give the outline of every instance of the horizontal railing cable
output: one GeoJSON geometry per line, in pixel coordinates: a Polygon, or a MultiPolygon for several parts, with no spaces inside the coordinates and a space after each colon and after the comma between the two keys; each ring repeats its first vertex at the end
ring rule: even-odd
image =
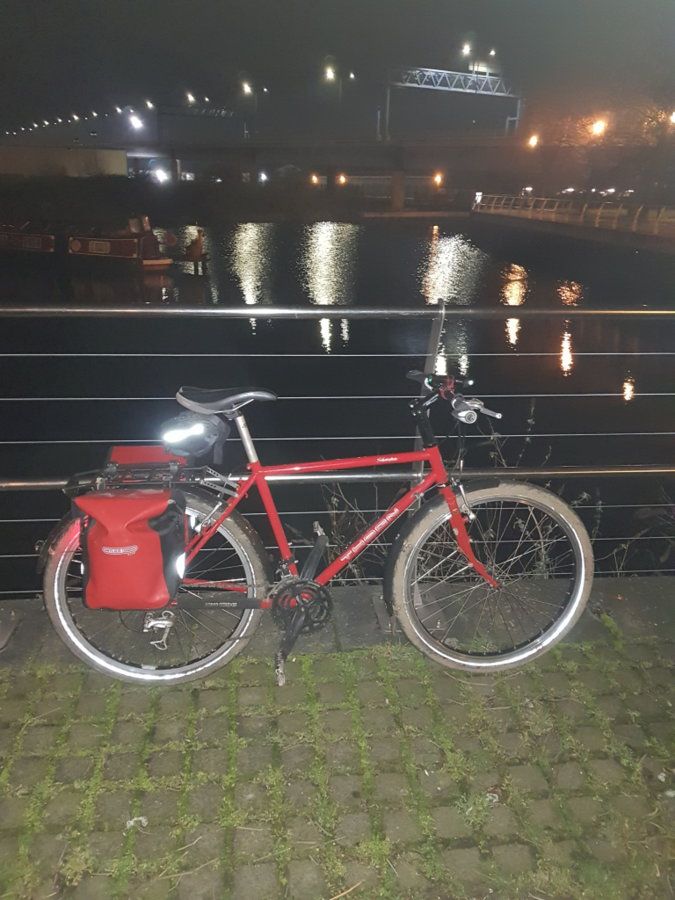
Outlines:
{"type": "MultiPolygon", "coordinates": [[[[344,352],[332,353],[202,353],[133,353],[121,351],[117,352],[0,352],[0,359],[5,358],[57,358],[69,359],[90,358],[186,358],[191,359],[210,358],[259,359],[277,358],[286,359],[307,358],[327,360],[392,358],[399,359],[422,358],[426,356],[425,351],[402,353],[348,353],[344,352]]],[[[480,352],[452,353],[439,351],[435,358],[457,359],[465,357],[469,359],[479,358],[560,357],[560,351],[542,351],[480,352]]],[[[574,357],[666,357],[675,356],[675,351],[586,351],[574,350],[574,357]]]]}
{"type": "MultiPolygon", "coordinates": [[[[161,396],[18,396],[0,397],[0,402],[154,402],[175,401],[175,395],[163,395],[161,396]]],[[[480,391],[482,398],[499,399],[539,399],[624,398],[624,392],[588,392],[516,394],[503,393],[499,394],[480,391]]],[[[415,399],[417,395],[369,395],[358,394],[354,395],[277,395],[277,401],[348,401],[360,400],[375,401],[386,400],[409,401],[415,399]]],[[[636,392],[631,395],[631,399],[647,397],[675,397],[675,392],[636,392]]]]}
{"type": "MultiPolygon", "coordinates": [[[[0,318],[111,318],[159,318],[176,319],[195,318],[295,320],[336,319],[355,319],[384,320],[438,318],[440,308],[436,305],[420,308],[376,308],[335,306],[325,307],[281,307],[263,306],[229,307],[216,306],[204,307],[107,307],[103,306],[89,307],[46,306],[30,307],[0,307],[0,318]]],[[[616,308],[594,309],[576,307],[554,308],[527,308],[504,306],[487,308],[456,306],[443,306],[444,318],[478,318],[482,319],[527,318],[618,318],[675,319],[675,309],[626,309],[616,308]]]]}

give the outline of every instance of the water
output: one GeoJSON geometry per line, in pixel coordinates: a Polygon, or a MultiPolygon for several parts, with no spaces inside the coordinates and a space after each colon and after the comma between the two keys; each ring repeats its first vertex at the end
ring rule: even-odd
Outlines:
{"type": "MultiPolygon", "coordinates": [[[[510,232],[463,222],[452,224],[322,222],[305,225],[250,223],[205,231],[210,273],[200,278],[188,271],[142,274],[105,260],[75,270],[34,260],[6,266],[0,272],[0,304],[301,306],[510,307],[506,320],[449,319],[433,366],[438,373],[456,372],[476,379],[475,392],[504,414],[498,443],[473,439],[469,466],[503,462],[520,465],[673,463],[673,396],[675,361],[674,349],[672,324],[654,321],[558,318],[538,321],[518,317],[519,310],[530,308],[672,307],[675,259],[510,232]]],[[[155,440],[161,422],[174,413],[173,393],[180,384],[211,386],[255,385],[277,391],[284,400],[253,409],[249,419],[264,462],[406,449],[411,445],[411,421],[403,397],[415,392],[404,371],[424,365],[430,321],[358,321],[345,318],[287,322],[261,319],[160,321],[3,320],[1,353],[108,353],[108,357],[1,358],[3,397],[106,397],[101,401],[0,401],[5,427],[0,444],[0,471],[5,476],[57,476],[99,465],[111,440],[155,440]],[[375,399],[333,399],[338,395],[375,399]]],[[[672,527],[653,524],[671,499],[653,479],[557,485],[569,499],[577,502],[611,554],[626,536],[672,527]],[[657,513],[639,512],[645,503],[657,513]]],[[[52,495],[0,497],[3,518],[58,515],[64,504],[52,495]]],[[[0,525],[0,540],[23,553],[36,526],[0,525]]],[[[323,503],[323,497],[281,489],[280,503],[288,509],[323,503]]],[[[630,570],[645,567],[644,543],[629,547],[630,570]]],[[[663,567],[673,566],[668,544],[650,542],[663,567]]],[[[439,435],[450,431],[448,417],[437,411],[434,424],[439,435]]],[[[177,233],[183,244],[196,233],[189,228],[177,233]]],[[[456,450],[451,440],[445,445],[450,459],[456,450]]]]}

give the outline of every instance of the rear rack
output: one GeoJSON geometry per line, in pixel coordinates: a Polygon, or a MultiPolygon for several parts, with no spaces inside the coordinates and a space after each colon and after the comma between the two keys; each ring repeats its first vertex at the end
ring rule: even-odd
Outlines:
{"type": "Polygon", "coordinates": [[[176,463],[144,464],[125,464],[109,463],[101,470],[78,473],[70,478],[63,490],[67,496],[73,497],[90,490],[103,491],[142,486],[153,487],[179,487],[189,485],[199,485],[219,495],[235,496],[237,491],[237,481],[232,473],[225,475],[207,466],[191,467],[176,463]]]}

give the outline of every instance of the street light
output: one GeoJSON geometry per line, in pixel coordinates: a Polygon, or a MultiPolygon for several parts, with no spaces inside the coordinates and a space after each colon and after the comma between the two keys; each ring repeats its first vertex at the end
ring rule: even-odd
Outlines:
{"type": "Polygon", "coordinates": [[[671,124],[675,124],[675,111],[673,111],[670,116],[670,120],[671,124]]]}
{"type": "Polygon", "coordinates": [[[533,149],[537,147],[540,139],[538,134],[532,134],[529,138],[527,142],[528,146],[533,149]]]}
{"type": "Polygon", "coordinates": [[[195,97],[190,91],[186,92],[186,97],[188,104],[193,105],[196,101],[195,97]]]}
{"type": "Polygon", "coordinates": [[[129,123],[134,130],[141,130],[144,126],[144,124],[140,117],[134,114],[129,116],[129,123]]]}
{"type": "Polygon", "coordinates": [[[491,57],[495,57],[496,55],[496,51],[493,47],[491,50],[490,48],[489,55],[491,57]]]}
{"type": "Polygon", "coordinates": [[[153,109],[154,107],[154,105],[151,100],[147,99],[146,98],[145,104],[148,109],[153,109]]]}
{"type": "Polygon", "coordinates": [[[443,177],[443,173],[439,172],[436,172],[433,177],[433,182],[436,187],[439,188],[442,186],[444,178],[443,177]]]}
{"type": "Polygon", "coordinates": [[[462,55],[465,56],[469,56],[471,53],[471,47],[470,43],[467,42],[463,44],[462,51],[462,55]]]}
{"type": "Polygon", "coordinates": [[[590,129],[592,135],[598,137],[602,136],[605,132],[607,128],[607,121],[604,119],[597,119],[591,124],[590,129]]]}
{"type": "Polygon", "coordinates": [[[342,174],[339,174],[337,180],[340,185],[343,186],[347,184],[347,177],[344,173],[340,173],[342,174]]]}
{"type": "Polygon", "coordinates": [[[242,92],[246,95],[252,95],[253,93],[253,89],[249,81],[243,81],[241,87],[242,85],[242,92]]]}
{"type": "Polygon", "coordinates": [[[350,71],[348,76],[350,81],[351,79],[352,81],[356,79],[356,75],[354,71],[350,71]]]}
{"type": "Polygon", "coordinates": [[[115,109],[116,113],[121,114],[123,111],[121,107],[119,106],[115,106],[115,109]]]}
{"type": "Polygon", "coordinates": [[[336,75],[335,68],[331,65],[326,65],[324,72],[324,76],[326,81],[333,82],[336,80],[336,75]]]}
{"type": "Polygon", "coordinates": [[[310,177],[310,181],[312,185],[318,185],[320,181],[319,177],[317,174],[313,173],[310,177]]]}

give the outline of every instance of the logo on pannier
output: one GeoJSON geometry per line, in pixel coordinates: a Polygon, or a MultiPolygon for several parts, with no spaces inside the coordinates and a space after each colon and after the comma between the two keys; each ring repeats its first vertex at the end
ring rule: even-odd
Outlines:
{"type": "Polygon", "coordinates": [[[129,545],[120,547],[102,546],[102,552],[107,555],[116,556],[130,556],[136,554],[139,545],[129,545]]]}

